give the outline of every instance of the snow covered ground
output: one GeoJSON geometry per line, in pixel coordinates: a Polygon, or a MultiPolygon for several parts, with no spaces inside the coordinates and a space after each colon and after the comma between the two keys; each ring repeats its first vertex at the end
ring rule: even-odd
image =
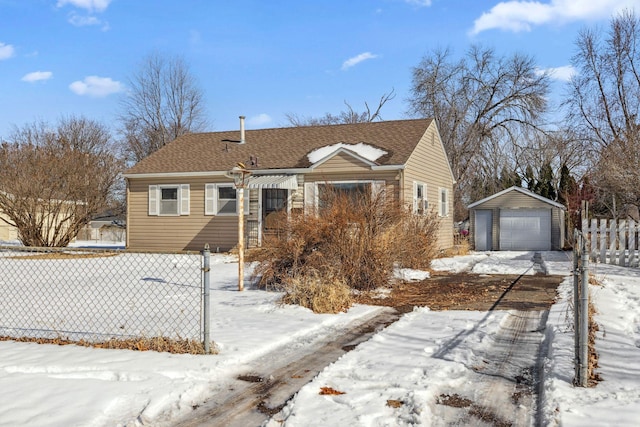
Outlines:
{"type": "MultiPolygon", "coordinates": [[[[219,355],[183,355],[9,342],[0,342],[0,426],[114,426],[169,425],[171,419],[185,414],[211,394],[224,389],[243,366],[280,346],[301,346],[315,338],[329,334],[352,321],[374,315],[380,308],[359,306],[339,315],[316,315],[300,307],[277,305],[279,295],[248,288],[242,293],[235,291],[237,264],[227,257],[216,256],[211,260],[216,273],[212,276],[212,337],[221,350],[219,355]]],[[[474,361],[473,347],[478,347],[500,327],[508,312],[437,311],[421,308],[413,311],[327,368],[313,381],[302,389],[283,412],[269,422],[268,426],[279,426],[286,415],[286,426],[333,425],[375,426],[392,425],[438,425],[438,420],[433,418],[435,397],[443,390],[455,390],[465,378],[464,373],[474,361]],[[444,343],[462,334],[466,338],[446,357],[437,357],[444,343]],[[319,395],[320,387],[331,387],[346,394],[319,395]],[[398,408],[387,402],[402,401],[398,408]]],[[[545,424],[569,426],[598,425],[638,425],[637,416],[640,411],[640,279],[640,271],[598,264],[593,272],[605,285],[592,289],[600,326],[597,347],[600,357],[600,373],[604,380],[591,390],[572,387],[573,334],[570,323],[573,317],[569,310],[571,282],[568,278],[561,286],[561,298],[549,315],[545,341],[549,348],[549,356],[544,365],[545,382],[542,400],[545,424]]],[[[442,270],[469,270],[484,274],[530,274],[532,253],[505,252],[501,253],[480,253],[436,261],[434,267],[442,270]]],[[[570,260],[566,253],[543,253],[547,270],[552,274],[570,275],[570,260]]]]}

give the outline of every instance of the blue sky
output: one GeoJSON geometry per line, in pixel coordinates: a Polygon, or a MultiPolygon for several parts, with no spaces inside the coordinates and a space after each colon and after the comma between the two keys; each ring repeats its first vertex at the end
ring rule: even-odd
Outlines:
{"type": "Polygon", "coordinates": [[[640,0],[541,0],[537,1],[441,0],[91,0],[0,0],[0,138],[8,136],[14,124],[20,126],[40,119],[54,123],[61,116],[80,115],[101,121],[115,131],[120,98],[126,93],[126,81],[147,54],[182,55],[204,91],[210,130],[237,130],[239,114],[247,116],[247,128],[279,127],[287,124],[285,113],[314,117],[342,111],[346,100],[359,112],[367,101],[374,108],[382,94],[394,89],[397,96],[381,110],[385,120],[405,118],[412,70],[426,53],[437,47],[449,47],[461,55],[473,42],[494,48],[503,55],[518,52],[534,55],[541,69],[555,69],[558,93],[570,72],[569,65],[578,31],[586,26],[607,26],[611,15],[625,8],[640,10],[640,0]]]}

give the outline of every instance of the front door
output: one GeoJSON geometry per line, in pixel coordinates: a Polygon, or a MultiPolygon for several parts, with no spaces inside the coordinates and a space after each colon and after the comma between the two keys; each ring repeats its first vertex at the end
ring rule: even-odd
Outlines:
{"type": "Polygon", "coordinates": [[[286,216],[288,199],[288,190],[284,189],[269,189],[262,189],[262,214],[263,233],[266,235],[272,234],[277,234],[281,226],[281,221],[285,220],[286,216]]]}

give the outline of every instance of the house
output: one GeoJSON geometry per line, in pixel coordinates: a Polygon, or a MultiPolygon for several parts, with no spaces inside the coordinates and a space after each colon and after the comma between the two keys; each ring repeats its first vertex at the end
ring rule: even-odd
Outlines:
{"type": "Polygon", "coordinates": [[[416,214],[436,213],[441,225],[437,244],[441,248],[453,246],[453,176],[435,122],[431,119],[404,120],[366,123],[251,130],[244,131],[244,118],[240,117],[240,131],[232,131],[188,134],[180,137],[136,164],[125,173],[127,188],[127,247],[136,250],[201,250],[207,242],[213,250],[228,250],[238,244],[238,210],[243,209],[248,246],[261,245],[264,227],[273,211],[285,210],[290,214],[318,205],[318,196],[326,185],[337,186],[346,191],[377,191],[381,189],[412,208],[416,214]],[[237,192],[227,172],[239,163],[250,169],[244,207],[237,206],[237,192]]]}
{"type": "Polygon", "coordinates": [[[80,230],[76,239],[79,240],[111,242],[124,242],[126,234],[126,226],[123,215],[119,214],[115,214],[111,211],[107,211],[95,216],[94,218],[80,230]]]}
{"type": "Polygon", "coordinates": [[[0,212],[0,240],[0,244],[3,244],[1,242],[7,242],[14,241],[18,240],[18,231],[16,227],[7,223],[7,222],[3,221],[2,217],[6,218],[7,217],[0,212]]]}
{"type": "Polygon", "coordinates": [[[468,206],[470,213],[470,230],[474,238],[475,249],[480,251],[491,250],[561,250],[564,245],[565,232],[564,221],[565,207],[561,204],[541,196],[521,187],[514,186],[471,204],[468,206]]]}

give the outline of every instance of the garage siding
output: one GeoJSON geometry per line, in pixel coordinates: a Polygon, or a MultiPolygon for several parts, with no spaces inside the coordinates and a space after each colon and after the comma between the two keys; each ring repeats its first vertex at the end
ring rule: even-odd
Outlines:
{"type": "Polygon", "coordinates": [[[518,191],[509,191],[509,192],[488,200],[480,204],[473,207],[470,212],[471,233],[474,233],[475,225],[475,214],[476,210],[490,209],[493,213],[492,234],[492,250],[499,250],[502,246],[500,243],[500,214],[501,210],[532,209],[543,209],[550,210],[551,214],[551,241],[550,250],[561,250],[564,243],[565,234],[564,231],[564,211],[561,209],[543,201],[518,191]]]}

